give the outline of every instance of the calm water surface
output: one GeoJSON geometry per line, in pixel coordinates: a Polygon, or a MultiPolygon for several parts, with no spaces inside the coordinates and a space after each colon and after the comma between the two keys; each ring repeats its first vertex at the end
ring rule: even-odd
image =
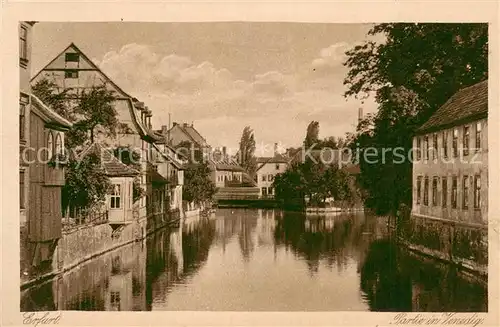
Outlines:
{"type": "Polygon", "coordinates": [[[362,213],[327,217],[313,217],[272,210],[219,209],[211,218],[190,218],[177,230],[159,232],[145,240],[107,254],[46,284],[21,292],[21,311],[49,310],[138,311],[164,310],[284,311],[487,311],[487,290],[482,286],[459,276],[451,267],[411,256],[391,242],[384,219],[366,215],[362,213]]]}

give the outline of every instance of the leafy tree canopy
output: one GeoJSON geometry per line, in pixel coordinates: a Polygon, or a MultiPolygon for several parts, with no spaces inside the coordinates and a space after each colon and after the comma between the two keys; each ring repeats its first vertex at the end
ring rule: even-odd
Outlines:
{"type": "Polygon", "coordinates": [[[396,213],[401,204],[411,205],[412,166],[410,160],[406,160],[402,163],[394,163],[394,153],[388,153],[383,161],[381,157],[383,149],[401,147],[406,155],[411,150],[414,131],[422,124],[459,89],[476,83],[487,78],[488,66],[488,24],[430,24],[390,23],[376,25],[369,31],[369,35],[384,35],[387,39],[382,43],[367,41],[346,52],[348,72],[343,83],[347,86],[346,97],[364,98],[374,96],[378,104],[378,112],[359,123],[357,132],[351,142],[359,144],[361,148],[377,147],[379,157],[376,164],[367,162],[362,154],[360,165],[361,171],[360,182],[367,191],[368,196],[365,204],[381,214],[396,213]]]}

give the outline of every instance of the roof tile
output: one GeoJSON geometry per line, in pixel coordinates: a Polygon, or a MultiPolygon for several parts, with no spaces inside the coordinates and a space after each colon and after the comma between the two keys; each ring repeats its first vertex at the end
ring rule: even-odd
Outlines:
{"type": "Polygon", "coordinates": [[[420,133],[450,126],[456,125],[463,121],[474,118],[474,117],[487,116],[488,106],[488,80],[483,81],[460,90],[456,93],[427,120],[418,130],[420,133]]]}

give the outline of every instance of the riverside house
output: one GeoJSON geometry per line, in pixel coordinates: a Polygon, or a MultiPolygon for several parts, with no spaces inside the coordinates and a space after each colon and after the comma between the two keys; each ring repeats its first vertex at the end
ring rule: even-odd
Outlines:
{"type": "Polygon", "coordinates": [[[278,174],[285,172],[288,166],[290,159],[278,153],[277,149],[278,145],[276,143],[274,146],[274,153],[273,157],[257,157],[257,166],[256,171],[254,176],[254,180],[259,188],[259,197],[264,198],[274,197],[274,189],[272,186],[274,181],[274,177],[278,174]]]}
{"type": "Polygon", "coordinates": [[[113,153],[110,149],[105,149],[100,143],[94,143],[79,154],[79,160],[83,160],[88,155],[93,154],[100,158],[101,167],[110,180],[111,188],[106,197],[106,201],[102,212],[107,212],[105,221],[112,225],[118,225],[132,223],[133,219],[133,185],[134,179],[139,173],[139,172],[121,162],[113,153]]]}
{"type": "Polygon", "coordinates": [[[52,258],[55,246],[62,233],[61,189],[65,182],[64,155],[64,142],[65,132],[73,125],[59,115],[31,93],[29,80],[31,64],[31,43],[33,22],[20,22],[19,27],[19,48],[20,80],[19,125],[20,157],[19,165],[20,209],[20,264],[22,276],[29,275],[32,269],[37,269],[52,258]]]}
{"type": "Polygon", "coordinates": [[[488,80],[476,84],[459,90],[418,129],[413,141],[415,153],[413,165],[413,200],[410,223],[411,229],[405,238],[414,246],[419,246],[423,252],[437,256],[443,259],[458,263],[483,273],[487,273],[487,238],[488,202],[488,80]],[[423,240],[418,235],[427,235],[423,240]]]}
{"type": "Polygon", "coordinates": [[[487,222],[488,214],[487,204],[488,194],[488,126],[487,122],[488,100],[488,82],[484,81],[458,91],[425,123],[419,128],[413,142],[416,155],[413,166],[413,215],[427,217],[431,219],[441,219],[483,224],[487,222]]]}
{"type": "MultiPolygon", "coordinates": [[[[53,82],[61,89],[67,89],[70,95],[77,99],[82,92],[87,91],[96,86],[103,86],[112,91],[115,97],[114,107],[117,112],[117,118],[121,125],[116,137],[110,138],[99,136],[98,142],[107,144],[113,147],[128,147],[141,154],[140,159],[140,185],[147,192],[134,204],[140,221],[147,220],[147,232],[154,230],[165,219],[157,214],[153,208],[158,208],[158,197],[163,197],[170,193],[172,187],[176,188],[183,185],[170,185],[169,180],[172,171],[179,174],[182,169],[181,163],[171,156],[165,156],[161,153],[161,147],[154,144],[163,140],[162,136],[152,130],[152,112],[144,103],[128,94],[122,89],[91,61],[75,44],[71,43],[39,72],[31,80],[32,85],[43,79],[53,82]],[[160,164],[167,167],[162,168],[164,176],[157,172],[160,164]],[[159,158],[163,158],[160,162],[154,161],[159,158]]],[[[176,182],[183,178],[177,178],[176,182]]]]}

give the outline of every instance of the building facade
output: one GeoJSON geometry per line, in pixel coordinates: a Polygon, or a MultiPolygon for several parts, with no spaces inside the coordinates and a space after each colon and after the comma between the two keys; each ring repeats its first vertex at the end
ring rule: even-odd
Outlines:
{"type": "Polygon", "coordinates": [[[487,118],[488,102],[488,85],[486,80],[475,85],[462,89],[449,99],[419,130],[413,141],[415,151],[413,167],[413,197],[412,214],[435,218],[481,224],[486,224],[488,217],[488,124],[487,118]]]}
{"type": "MultiPolygon", "coordinates": [[[[127,147],[140,154],[140,184],[146,193],[134,204],[140,219],[156,215],[153,211],[158,206],[155,202],[161,194],[166,195],[170,193],[170,185],[167,181],[173,172],[180,174],[181,169],[171,169],[171,167],[182,167],[180,162],[168,162],[176,159],[159,153],[161,147],[155,146],[155,142],[162,143],[163,137],[152,129],[152,112],[143,102],[127,93],[99,69],[75,44],[72,43],[57,56],[32,78],[31,83],[33,85],[44,79],[54,83],[61,90],[67,90],[76,101],[82,92],[89,91],[92,87],[101,86],[112,92],[115,98],[114,105],[120,126],[115,138],[109,138],[102,135],[98,136],[98,141],[112,147],[127,147]],[[154,160],[162,157],[162,171],[165,175],[161,177],[158,172],[159,163],[154,160]]],[[[182,187],[182,185],[176,184],[173,188],[182,187]]]]}
{"type": "Polygon", "coordinates": [[[254,178],[256,185],[259,189],[259,197],[274,197],[275,194],[273,185],[274,179],[276,175],[285,172],[288,167],[289,158],[283,156],[277,153],[277,144],[275,144],[275,149],[273,157],[257,157],[257,167],[256,172],[254,178]]]}
{"type": "Polygon", "coordinates": [[[412,208],[410,218],[401,230],[403,242],[416,250],[443,260],[461,265],[487,276],[488,266],[488,151],[488,80],[459,90],[418,129],[413,141],[414,152],[413,165],[412,208]]]}
{"type": "Polygon", "coordinates": [[[20,210],[21,272],[27,272],[31,269],[51,259],[55,245],[61,236],[62,230],[61,219],[62,215],[61,204],[61,189],[65,182],[64,173],[64,137],[67,130],[73,125],[47,106],[35,96],[31,94],[31,88],[29,82],[31,63],[31,34],[34,23],[30,22],[20,22],[19,27],[20,82],[19,125],[20,157],[19,166],[20,210]]]}

